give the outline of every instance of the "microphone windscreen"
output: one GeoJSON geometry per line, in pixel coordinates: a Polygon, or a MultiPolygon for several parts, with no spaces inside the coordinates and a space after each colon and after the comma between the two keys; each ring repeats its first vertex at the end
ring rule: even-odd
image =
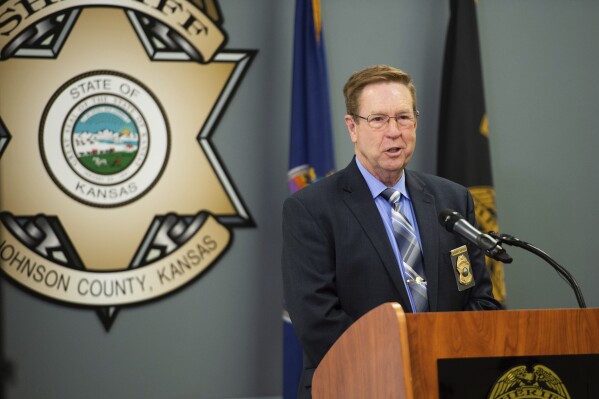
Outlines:
{"type": "Polygon", "coordinates": [[[449,232],[453,232],[453,228],[456,222],[464,217],[459,213],[450,209],[445,209],[439,213],[439,220],[440,224],[446,228],[449,232]]]}

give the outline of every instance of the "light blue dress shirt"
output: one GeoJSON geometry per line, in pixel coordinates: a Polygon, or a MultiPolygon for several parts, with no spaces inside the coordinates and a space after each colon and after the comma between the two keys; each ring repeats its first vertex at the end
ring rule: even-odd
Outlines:
{"type": "MultiPolygon", "coordinates": [[[[383,221],[388,237],[403,277],[404,285],[408,294],[413,311],[415,312],[415,307],[411,292],[405,280],[405,275],[402,258],[395,238],[391,221],[391,206],[389,202],[380,195],[387,187],[379,180],[372,175],[360,162],[357,157],[355,159],[359,169],[367,184],[383,221]]],[[[422,245],[418,227],[409,194],[406,188],[405,179],[405,173],[403,173],[400,179],[392,188],[401,193],[400,208],[402,212],[414,228],[421,249],[422,245]]]]}

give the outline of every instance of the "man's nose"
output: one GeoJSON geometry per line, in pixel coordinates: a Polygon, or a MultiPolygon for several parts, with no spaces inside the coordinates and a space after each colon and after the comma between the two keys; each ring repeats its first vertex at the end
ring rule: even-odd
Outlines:
{"type": "Polygon", "coordinates": [[[388,126],[387,127],[387,133],[391,136],[397,136],[401,135],[402,130],[398,120],[396,117],[390,117],[388,121],[387,122],[388,126]]]}

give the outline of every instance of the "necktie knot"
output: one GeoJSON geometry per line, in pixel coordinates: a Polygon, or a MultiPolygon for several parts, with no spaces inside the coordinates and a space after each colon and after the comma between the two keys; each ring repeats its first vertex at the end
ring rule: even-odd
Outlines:
{"type": "Polygon", "coordinates": [[[380,195],[388,201],[392,206],[399,201],[401,197],[401,193],[398,191],[391,188],[386,188],[380,195]]]}

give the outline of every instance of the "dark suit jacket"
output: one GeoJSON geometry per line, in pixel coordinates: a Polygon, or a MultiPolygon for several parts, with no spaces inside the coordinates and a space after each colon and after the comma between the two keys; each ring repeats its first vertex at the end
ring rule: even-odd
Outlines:
{"type": "MultiPolygon", "coordinates": [[[[368,187],[354,159],[346,168],[297,192],[285,201],[283,209],[283,241],[282,266],[285,304],[304,352],[304,368],[300,388],[300,398],[310,398],[311,381],[314,370],[330,347],[355,320],[377,306],[387,302],[398,302],[406,312],[411,312],[410,303],[399,268],[381,218],[368,187]]],[[[449,311],[498,309],[499,305],[493,298],[492,287],[482,252],[476,247],[467,245],[476,285],[464,291],[458,291],[449,251],[468,243],[441,227],[437,215],[444,209],[449,208],[463,214],[473,225],[475,221],[473,200],[466,188],[442,178],[412,171],[405,171],[407,188],[410,194],[421,238],[430,309],[432,311],[449,311]]]]}

